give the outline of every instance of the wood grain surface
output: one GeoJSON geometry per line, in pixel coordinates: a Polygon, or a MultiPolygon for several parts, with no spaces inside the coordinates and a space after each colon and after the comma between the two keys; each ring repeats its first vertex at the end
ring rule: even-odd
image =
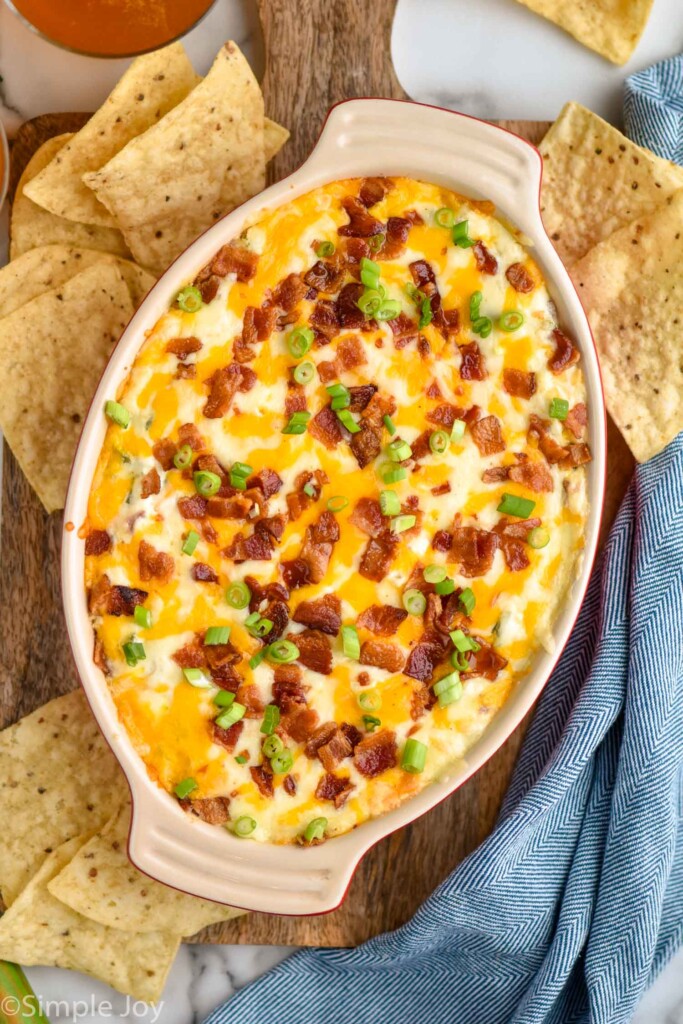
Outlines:
{"type": "MultiPolygon", "coordinates": [[[[439,882],[488,835],[496,818],[528,722],[528,718],[489,762],[455,794],[417,822],[380,842],[361,862],[343,906],[326,916],[289,918],[255,914],[205,930],[197,939],[204,942],[351,946],[404,923],[439,882]]],[[[376,0],[366,5],[353,0],[307,0],[304,17],[296,0],[259,0],[267,59],[263,84],[267,114],[289,127],[293,136],[274,162],[273,177],[280,178],[302,163],[316,139],[329,106],[343,99],[364,95],[404,97],[390,61],[390,36],[395,0],[376,0]]],[[[0,599],[0,726],[9,724],[53,697],[73,689],[77,683],[66,637],[59,591],[60,513],[47,516],[5,445],[2,496],[0,599]]],[[[12,149],[10,195],[30,155],[50,136],[79,129],[88,115],[58,114],[35,118],[20,129],[12,149]]],[[[603,533],[611,524],[633,469],[633,457],[610,420],[607,495],[603,533]]],[[[504,121],[504,126],[537,143],[549,126],[539,122],[504,121]]]]}

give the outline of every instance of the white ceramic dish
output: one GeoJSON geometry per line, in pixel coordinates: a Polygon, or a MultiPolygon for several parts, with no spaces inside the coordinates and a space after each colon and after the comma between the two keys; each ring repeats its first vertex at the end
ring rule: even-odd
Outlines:
{"type": "Polygon", "coordinates": [[[605,466],[605,426],[603,394],[597,358],[589,326],[573,285],[542,226],[539,203],[542,164],[539,152],[526,141],[498,127],[457,113],[407,102],[371,99],[346,101],[332,109],[312,155],[295,173],[237,209],[201,236],[164,274],[130,322],[105,370],[84,428],[73,467],[64,520],[75,525],[63,535],[63,593],[67,625],[79,674],[98,723],[127,776],[134,805],[129,847],[130,859],[143,871],[162,882],[195,895],[257,911],[294,915],[320,914],[340,905],[360,859],[377,841],[420,816],[452,793],[502,745],[538,697],[567,639],[584,595],[595,554],[603,501],[605,466]],[[590,506],[583,564],[554,628],[555,654],[539,653],[532,668],[483,735],[442,782],[435,783],[398,808],[324,844],[310,848],[267,845],[241,839],[184,813],[173,798],[154,785],[120,722],[103,676],[92,660],[93,637],[83,584],[84,544],[77,529],[85,521],[90,485],[107,426],[101,409],[127,375],[145,336],[179,291],[226,241],[267,211],[328,181],[351,176],[404,175],[441,184],[473,197],[493,200],[500,214],[516,225],[529,239],[558,309],[560,323],[569,330],[581,350],[590,412],[590,443],[594,458],[588,471],[590,506]]]}
{"type": "Polygon", "coordinates": [[[9,149],[5,130],[3,125],[0,121],[0,210],[2,207],[7,193],[9,182],[9,166],[10,162],[9,155],[9,149]]]}

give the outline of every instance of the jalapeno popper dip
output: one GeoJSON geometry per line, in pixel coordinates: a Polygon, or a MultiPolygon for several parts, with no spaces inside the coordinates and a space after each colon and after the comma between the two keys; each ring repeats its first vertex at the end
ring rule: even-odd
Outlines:
{"type": "Polygon", "coordinates": [[[85,580],[96,640],[94,658],[106,677],[120,716],[152,779],[177,798],[187,812],[259,841],[316,843],[393,808],[445,773],[480,735],[541,647],[551,648],[553,620],[578,567],[586,517],[587,414],[579,351],[559,324],[540,271],[512,230],[494,217],[491,203],[474,202],[434,185],[400,177],[335,181],[268,213],[218,252],[149,333],[124,386],[105,406],[110,422],[88,503],[85,580]]]}

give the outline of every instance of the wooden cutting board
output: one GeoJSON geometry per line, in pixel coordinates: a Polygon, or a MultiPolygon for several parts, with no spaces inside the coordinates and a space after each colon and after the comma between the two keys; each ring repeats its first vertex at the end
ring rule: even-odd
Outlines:
{"type": "MultiPolygon", "coordinates": [[[[291,918],[254,914],[205,930],[197,939],[203,942],[351,946],[405,922],[441,880],[488,835],[494,824],[528,723],[528,717],[495,756],[451,797],[420,820],[380,842],[361,862],[343,906],[326,916],[291,918]]],[[[341,100],[364,95],[405,98],[390,61],[390,34],[396,0],[374,0],[370,5],[351,0],[307,0],[304,17],[297,0],[259,0],[267,56],[263,88],[267,114],[290,128],[293,137],[274,161],[271,173],[275,181],[301,164],[311,150],[330,105],[341,100]]],[[[46,515],[6,445],[2,486],[0,550],[0,728],[77,685],[61,610],[59,568],[62,514],[46,515]]],[[[10,197],[29,158],[48,137],[81,128],[87,114],[48,114],[24,124],[12,146],[10,197]]],[[[633,458],[611,421],[609,425],[610,456],[603,537],[610,525],[632,472],[633,458]]],[[[537,143],[549,126],[542,122],[503,121],[502,125],[537,143]]]]}

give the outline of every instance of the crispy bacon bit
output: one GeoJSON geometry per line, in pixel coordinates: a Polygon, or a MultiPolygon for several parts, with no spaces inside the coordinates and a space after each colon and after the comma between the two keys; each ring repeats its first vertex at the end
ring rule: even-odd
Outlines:
{"type": "Polygon", "coordinates": [[[293,621],[334,636],[338,635],[341,624],[341,603],[338,597],[332,594],[326,594],[318,600],[301,601],[293,615],[293,621]]]}
{"type": "Polygon", "coordinates": [[[147,591],[120,585],[112,585],[106,573],[94,584],[89,594],[89,608],[92,614],[97,615],[109,614],[114,616],[133,615],[136,605],[143,604],[148,595],[147,591]]]}
{"type": "MultiPolygon", "coordinates": [[[[346,371],[366,364],[367,360],[364,346],[362,340],[355,334],[340,341],[337,349],[336,358],[336,362],[340,371],[346,371]]],[[[378,389],[373,386],[375,391],[378,389]]]]}
{"type": "Polygon", "coordinates": [[[197,369],[195,364],[187,364],[180,362],[177,367],[175,375],[175,379],[192,379],[196,378],[197,369]]]}
{"type": "Polygon", "coordinates": [[[404,212],[404,216],[413,226],[420,225],[424,224],[424,220],[420,214],[416,210],[412,209],[404,212]]]}
{"type": "Polygon", "coordinates": [[[272,797],[274,792],[273,787],[273,775],[271,770],[263,765],[250,767],[250,773],[252,778],[262,796],[267,797],[272,797]]]}
{"type": "Polygon", "coordinates": [[[200,519],[205,517],[207,513],[208,502],[207,499],[197,494],[190,497],[179,498],[177,503],[179,511],[182,517],[188,519],[200,519]]]}
{"type": "Polygon", "coordinates": [[[470,668],[467,672],[462,674],[464,679],[473,676],[482,676],[493,682],[498,674],[507,664],[507,660],[497,653],[493,647],[480,637],[476,637],[480,649],[475,652],[468,652],[467,657],[470,668]]]}
{"type": "Polygon", "coordinates": [[[371,253],[368,242],[360,238],[347,238],[343,244],[344,253],[348,270],[357,280],[359,276],[359,266],[362,259],[370,257],[371,253]]]}
{"type": "Polygon", "coordinates": [[[587,409],[585,403],[577,403],[568,413],[565,421],[565,425],[573,434],[579,440],[583,438],[587,424],[587,409]]]}
{"type": "Polygon", "coordinates": [[[379,456],[382,447],[381,442],[382,435],[379,427],[369,422],[361,422],[361,431],[351,436],[350,446],[360,468],[363,468],[379,456]]]}
{"type": "Polygon", "coordinates": [[[515,291],[519,293],[528,293],[534,290],[534,282],[531,276],[522,263],[517,262],[510,265],[507,269],[505,273],[506,278],[515,291]]]}
{"type": "Polygon", "coordinates": [[[277,308],[272,306],[256,307],[248,306],[244,311],[242,340],[244,345],[251,345],[268,340],[276,326],[278,315],[277,308]]]}
{"type": "Polygon", "coordinates": [[[225,748],[228,752],[232,753],[240,738],[244,725],[244,721],[238,721],[227,729],[222,728],[214,722],[210,722],[210,734],[213,742],[225,748]]]}
{"type": "Polygon", "coordinates": [[[486,456],[504,451],[506,446],[503,439],[500,421],[493,414],[479,420],[470,427],[472,437],[482,456],[486,456]]]}
{"type": "Polygon", "coordinates": [[[306,629],[294,637],[294,641],[299,650],[299,661],[309,669],[327,675],[331,674],[333,665],[332,650],[327,635],[319,630],[313,629],[306,629]]]}
{"type": "Polygon", "coordinates": [[[400,608],[388,605],[372,605],[361,613],[357,621],[358,625],[368,629],[377,636],[386,637],[394,635],[402,623],[407,617],[408,612],[400,608]]]}
{"type": "Polygon", "coordinates": [[[431,688],[427,686],[415,687],[411,695],[410,710],[411,718],[415,721],[419,720],[425,713],[433,707],[437,700],[431,688]]]}
{"type": "Polygon", "coordinates": [[[254,506],[252,501],[249,497],[239,494],[233,497],[223,497],[218,495],[210,497],[206,502],[206,513],[213,518],[245,520],[254,506]]]}
{"type": "Polygon", "coordinates": [[[269,468],[265,468],[248,478],[247,484],[248,488],[255,488],[261,491],[265,500],[275,494],[281,489],[283,481],[275,471],[269,468]]]}
{"type": "Polygon", "coordinates": [[[353,524],[370,537],[377,537],[386,529],[386,525],[378,500],[367,497],[362,497],[358,501],[349,519],[353,524]]]}
{"type": "Polygon", "coordinates": [[[187,444],[195,451],[201,451],[205,446],[204,439],[195,424],[191,423],[181,424],[178,430],[179,445],[182,446],[187,444]]]}
{"type": "Polygon", "coordinates": [[[191,574],[193,579],[198,582],[202,582],[217,583],[219,578],[217,574],[212,567],[207,564],[199,562],[195,562],[192,567],[191,574]]]}
{"type": "Polygon", "coordinates": [[[242,682],[239,687],[237,693],[237,700],[246,707],[245,717],[250,718],[260,718],[263,713],[265,705],[260,695],[258,687],[254,684],[247,684],[242,682]]]}
{"type": "Polygon", "coordinates": [[[482,273],[489,275],[495,275],[498,270],[498,263],[495,257],[487,248],[482,241],[478,240],[473,247],[473,253],[475,258],[477,269],[482,273]]]}
{"type": "Polygon", "coordinates": [[[434,634],[426,634],[411,651],[404,669],[404,674],[423,682],[430,680],[436,667],[444,656],[445,650],[444,642],[434,634]]]}
{"type": "Polygon", "coordinates": [[[316,343],[320,346],[327,344],[340,333],[340,325],[337,306],[330,300],[323,299],[317,302],[310,316],[310,326],[315,329],[316,343]]]}
{"type": "Polygon", "coordinates": [[[539,461],[525,461],[519,464],[507,468],[507,474],[511,480],[537,493],[544,492],[553,492],[553,478],[546,465],[539,461]]]}
{"type": "Polygon", "coordinates": [[[435,550],[445,552],[449,551],[452,543],[452,534],[444,530],[438,530],[434,535],[431,546],[435,550]]]}
{"type": "Polygon", "coordinates": [[[219,368],[208,378],[207,383],[209,387],[209,396],[203,410],[203,415],[208,418],[218,418],[224,416],[228,411],[234,396],[239,387],[242,373],[241,368],[237,363],[232,363],[226,367],[219,368]]]}
{"type": "Polygon", "coordinates": [[[106,531],[93,529],[89,531],[85,541],[85,556],[96,556],[107,552],[111,549],[112,543],[112,539],[106,531]]]}
{"type": "Polygon", "coordinates": [[[426,415],[427,421],[450,431],[452,430],[455,420],[463,418],[463,410],[449,403],[442,403],[429,411],[426,415]]]}
{"type": "Polygon", "coordinates": [[[441,496],[451,492],[451,484],[447,481],[443,483],[435,486],[431,488],[431,493],[435,496],[441,496]]]}
{"type": "Polygon", "coordinates": [[[202,348],[202,342],[197,338],[192,336],[173,339],[165,344],[165,352],[176,355],[179,360],[186,360],[187,356],[198,351],[202,348]]]}
{"type": "Polygon", "coordinates": [[[405,312],[401,312],[398,316],[388,322],[393,334],[394,346],[397,350],[403,349],[411,342],[417,339],[418,333],[418,326],[405,312]]]}
{"type": "Polygon", "coordinates": [[[367,238],[382,233],[383,227],[381,223],[369,214],[366,208],[358,198],[351,196],[342,198],[341,204],[349,217],[349,223],[338,228],[338,235],[345,237],[354,237],[367,238]]]}
{"type": "Polygon", "coordinates": [[[442,392],[437,380],[433,379],[430,383],[426,391],[426,395],[428,398],[435,399],[442,397],[442,392]]]}
{"type": "Polygon", "coordinates": [[[397,745],[394,731],[383,729],[365,737],[357,746],[354,755],[354,766],[364,777],[373,778],[397,764],[397,745]]]}
{"type": "Polygon", "coordinates": [[[238,243],[230,242],[221,248],[215,256],[210,265],[210,273],[219,277],[224,277],[233,272],[239,282],[247,282],[255,276],[258,262],[258,255],[238,243]]]}
{"type": "Polygon", "coordinates": [[[460,377],[464,380],[476,380],[480,381],[486,379],[487,373],[483,357],[481,351],[477,342],[471,342],[459,347],[461,356],[460,377]]]}
{"type": "Polygon", "coordinates": [[[255,532],[271,537],[274,541],[279,543],[283,535],[286,525],[286,518],[282,513],[267,517],[263,517],[257,520],[254,525],[255,532]]]}
{"type": "Polygon", "coordinates": [[[503,386],[505,391],[512,396],[526,399],[530,399],[536,391],[536,378],[535,373],[509,368],[503,369],[503,386]]]}
{"type": "Polygon", "coordinates": [[[197,633],[191,641],[172,655],[174,661],[182,668],[205,668],[207,665],[206,654],[207,648],[205,648],[199,635],[197,633]]]}
{"type": "Polygon", "coordinates": [[[552,337],[555,344],[555,350],[549,359],[547,364],[552,373],[557,375],[561,373],[568,367],[579,361],[580,355],[578,350],[574,345],[571,339],[558,328],[555,328],[552,332],[552,337]]]}
{"type": "Polygon", "coordinates": [[[331,730],[326,730],[324,742],[318,744],[316,754],[326,771],[331,772],[345,759],[353,754],[353,745],[342,729],[336,726],[331,730]]]}
{"type": "Polygon", "coordinates": [[[283,787],[287,794],[291,796],[296,795],[297,789],[297,784],[296,777],[290,774],[285,776],[283,783],[283,787]]]}
{"type": "Polygon", "coordinates": [[[304,689],[302,684],[303,676],[301,668],[293,664],[275,666],[274,681],[272,689],[273,701],[283,713],[290,712],[294,707],[306,705],[306,698],[304,689]]]}
{"type": "Polygon", "coordinates": [[[290,560],[282,561],[282,569],[283,577],[287,586],[291,589],[295,589],[302,586],[308,585],[310,581],[310,567],[306,561],[300,557],[290,560]]]}
{"type": "Polygon", "coordinates": [[[321,776],[316,788],[315,795],[316,799],[323,800],[332,801],[337,809],[341,808],[347,799],[354,787],[348,778],[341,778],[329,772],[321,776]]]}
{"type": "Polygon", "coordinates": [[[213,797],[211,798],[187,798],[178,800],[179,805],[185,810],[211,825],[219,825],[226,824],[229,820],[229,797],[213,797]]]}
{"type": "Polygon", "coordinates": [[[473,527],[456,527],[453,531],[453,539],[451,547],[451,559],[459,564],[459,570],[462,575],[468,577],[476,577],[485,575],[491,568],[498,544],[498,536],[494,533],[473,527]]]}
{"type": "Polygon", "coordinates": [[[177,450],[177,445],[167,437],[155,443],[152,450],[154,456],[164,470],[167,471],[174,467],[173,459],[177,450]]]}
{"type": "Polygon", "coordinates": [[[390,260],[397,259],[405,250],[411,226],[410,221],[400,217],[392,216],[388,218],[386,228],[386,237],[384,242],[379,250],[376,254],[376,259],[381,260],[385,259],[390,260]]]}
{"type": "Polygon", "coordinates": [[[285,407],[284,411],[287,418],[291,417],[293,413],[306,410],[307,406],[306,399],[306,392],[304,387],[294,382],[290,381],[288,384],[288,388],[285,400],[285,407]]]}
{"type": "Polygon", "coordinates": [[[405,663],[404,653],[396,645],[381,641],[367,640],[362,643],[360,654],[360,664],[371,665],[393,673],[401,671],[405,663]]]}
{"type": "Polygon", "coordinates": [[[322,513],[318,522],[307,527],[299,558],[289,562],[282,562],[285,582],[291,589],[309,582],[320,583],[325,576],[334,545],[339,539],[340,533],[338,524],[333,514],[326,510],[322,513]]]}
{"type": "Polygon", "coordinates": [[[157,469],[153,468],[141,478],[141,498],[145,498],[160,493],[160,478],[157,469]]]}
{"type": "Polygon", "coordinates": [[[592,461],[592,455],[589,446],[583,443],[569,445],[568,450],[568,455],[566,459],[562,460],[561,465],[565,469],[578,467],[578,466],[592,461]]]}
{"type": "Polygon", "coordinates": [[[146,581],[157,579],[162,583],[168,583],[173,576],[174,568],[174,559],[170,554],[159,552],[145,540],[141,540],[138,550],[139,572],[141,580],[146,581]]]}
{"type": "Polygon", "coordinates": [[[330,261],[320,260],[314,264],[304,276],[304,281],[308,286],[325,293],[332,294],[338,290],[344,277],[345,263],[342,253],[336,252],[330,261]]]}
{"type": "Polygon", "coordinates": [[[550,425],[550,421],[543,419],[531,413],[528,436],[537,438],[538,442],[538,447],[548,462],[552,464],[563,463],[563,461],[569,457],[569,449],[556,441],[549,433],[550,425]]]}
{"type": "Polygon", "coordinates": [[[296,743],[305,743],[312,737],[319,725],[319,715],[315,710],[305,707],[294,705],[290,711],[285,714],[281,720],[281,727],[296,743]]]}
{"type": "Polygon", "coordinates": [[[370,177],[362,180],[359,192],[359,200],[367,209],[381,201],[385,194],[393,188],[394,184],[389,178],[383,177],[370,177]]]}
{"type": "Polygon", "coordinates": [[[308,433],[330,450],[335,448],[341,441],[350,437],[349,433],[337,417],[331,406],[327,405],[318,412],[308,424],[308,433]]]}
{"type": "Polygon", "coordinates": [[[431,451],[430,444],[430,439],[433,432],[430,428],[426,428],[415,440],[411,442],[412,456],[413,460],[417,463],[425,457],[430,455],[431,451]]]}
{"type": "Polygon", "coordinates": [[[411,263],[409,267],[414,283],[419,289],[428,284],[436,285],[436,280],[434,272],[430,264],[425,260],[418,260],[411,263]]]}
{"type": "Polygon", "coordinates": [[[273,293],[272,299],[273,305],[280,308],[285,312],[290,312],[305,298],[308,288],[307,283],[303,280],[299,274],[291,273],[278,283],[273,293]]]}
{"type": "Polygon", "coordinates": [[[365,326],[365,316],[357,305],[358,300],[364,291],[364,287],[361,283],[349,282],[340,291],[335,304],[337,318],[340,325],[345,329],[357,330],[365,326]]]}
{"type": "Polygon", "coordinates": [[[395,556],[398,543],[398,538],[387,529],[377,538],[371,538],[368,542],[361,557],[359,568],[360,575],[376,582],[381,582],[387,573],[395,556]]]}
{"type": "Polygon", "coordinates": [[[491,467],[485,470],[482,475],[482,481],[486,483],[496,483],[508,479],[510,468],[509,466],[499,466],[495,467],[491,467]]]}
{"type": "Polygon", "coordinates": [[[517,571],[527,568],[530,563],[527,552],[526,540],[531,529],[540,526],[541,520],[537,518],[515,522],[511,522],[504,517],[494,529],[500,540],[500,545],[507,567],[512,571],[517,571]]]}
{"type": "Polygon", "coordinates": [[[364,384],[366,385],[353,386],[349,388],[350,398],[349,410],[353,412],[363,412],[376,392],[377,392],[377,386],[373,384],[364,384]]]}
{"type": "Polygon", "coordinates": [[[336,361],[321,361],[317,366],[318,375],[322,383],[328,383],[336,379],[339,375],[339,373],[336,361]]]}
{"type": "Polygon", "coordinates": [[[249,537],[245,537],[241,534],[236,535],[224,553],[237,564],[250,560],[267,561],[271,559],[273,550],[273,540],[267,532],[255,532],[249,537]]]}

